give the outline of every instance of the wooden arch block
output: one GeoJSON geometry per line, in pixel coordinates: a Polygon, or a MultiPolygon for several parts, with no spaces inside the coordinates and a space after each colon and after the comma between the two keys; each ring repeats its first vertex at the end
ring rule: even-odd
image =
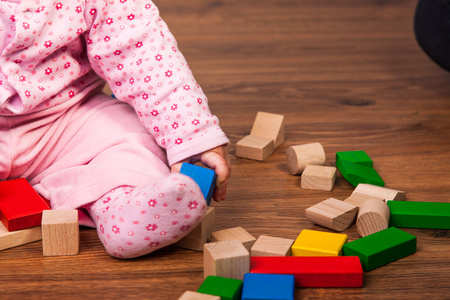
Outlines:
{"type": "Polygon", "coordinates": [[[326,160],[325,152],[324,149],[320,143],[311,143],[309,144],[304,144],[300,145],[292,146],[287,149],[286,155],[287,163],[290,173],[294,175],[299,174],[303,172],[307,165],[324,165],[326,160]]]}
{"type": "Polygon", "coordinates": [[[340,200],[332,198],[330,198],[310,207],[305,210],[306,216],[310,221],[316,224],[338,231],[342,231],[348,228],[353,222],[358,212],[358,207],[352,204],[344,202],[340,200]]]}
{"type": "Polygon", "coordinates": [[[364,237],[383,230],[388,228],[389,223],[390,213],[388,205],[383,201],[376,199],[369,199],[362,204],[360,208],[356,224],[357,230],[360,235],[364,237]]]}

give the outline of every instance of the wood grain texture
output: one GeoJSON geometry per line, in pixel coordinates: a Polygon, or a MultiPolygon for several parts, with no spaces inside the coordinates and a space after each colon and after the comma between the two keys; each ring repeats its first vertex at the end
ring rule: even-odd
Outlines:
{"type": "MultiPolygon", "coordinates": [[[[302,229],[327,230],[310,222],[304,214],[305,209],[327,198],[346,199],[354,189],[338,172],[335,188],[330,192],[300,189],[300,177],[291,175],[286,165],[286,151],[289,146],[319,142],[326,148],[327,165],[334,166],[336,151],[365,150],[374,161],[374,165],[388,187],[405,191],[408,201],[450,202],[450,152],[450,74],[437,66],[424,54],[415,41],[412,25],[416,1],[348,0],[325,1],[321,0],[190,0],[155,0],[196,77],[208,97],[211,109],[219,118],[231,141],[229,151],[232,164],[232,173],[226,201],[211,204],[216,208],[216,231],[240,225],[256,238],[262,234],[294,239],[302,229]],[[285,142],[264,162],[235,158],[235,143],[250,132],[257,110],[285,115],[285,142]]],[[[115,260],[105,252],[94,230],[83,228],[80,232],[80,254],[73,257],[42,257],[42,242],[36,242],[0,252],[1,278],[0,293],[5,299],[30,297],[52,299],[76,297],[109,299],[123,297],[139,299],[177,299],[187,290],[196,290],[203,281],[202,253],[173,247],[166,248],[144,257],[131,260],[115,260]]],[[[294,292],[299,299],[369,299],[441,299],[449,296],[450,260],[450,235],[447,230],[419,229],[403,229],[417,237],[418,247],[414,254],[364,274],[364,288],[298,289],[294,292]]],[[[342,232],[349,236],[349,241],[359,238],[355,225],[342,232]]]]}

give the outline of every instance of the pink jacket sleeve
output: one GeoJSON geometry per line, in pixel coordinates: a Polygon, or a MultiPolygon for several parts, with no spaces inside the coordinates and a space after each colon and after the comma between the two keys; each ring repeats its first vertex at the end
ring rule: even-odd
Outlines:
{"type": "Polygon", "coordinates": [[[158,8],[150,1],[128,0],[103,1],[97,0],[86,3],[85,18],[89,24],[86,36],[88,57],[95,72],[108,82],[116,98],[133,106],[143,124],[154,137],[158,144],[165,149],[170,165],[181,160],[229,142],[219,125],[218,118],[210,113],[208,101],[201,88],[194,78],[185,59],[179,50],[176,41],[164,21],[160,18],[158,8]]]}

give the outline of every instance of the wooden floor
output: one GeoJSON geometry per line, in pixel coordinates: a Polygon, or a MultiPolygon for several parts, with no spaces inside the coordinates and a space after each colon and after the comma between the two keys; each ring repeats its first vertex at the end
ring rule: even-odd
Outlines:
{"type": "MultiPolygon", "coordinates": [[[[330,197],[345,199],[354,189],[339,173],[335,187],[331,192],[304,190],[300,188],[300,177],[290,175],[285,162],[285,152],[289,146],[319,141],[325,148],[328,166],[334,166],[336,151],[365,150],[374,161],[374,166],[389,187],[406,191],[408,201],[427,201],[450,202],[450,74],[437,66],[422,52],[415,41],[412,24],[416,0],[350,0],[157,0],[162,16],[173,32],[197,79],[209,97],[211,109],[219,118],[232,143],[229,149],[233,169],[227,201],[213,204],[216,209],[216,230],[240,226],[256,237],[262,234],[295,239],[302,229],[328,230],[312,224],[305,217],[305,208],[330,197]],[[235,158],[235,143],[249,133],[257,110],[285,115],[286,141],[264,162],[235,158]]],[[[72,257],[43,257],[41,241],[0,252],[0,299],[44,298],[49,299],[89,298],[104,299],[136,298],[141,299],[176,299],[186,290],[196,290],[202,282],[202,253],[169,247],[142,258],[131,260],[118,260],[107,255],[93,229],[81,229],[80,255],[72,257]]],[[[448,299],[450,292],[450,234],[447,230],[403,229],[418,237],[418,246],[415,254],[364,274],[364,288],[296,289],[296,299],[320,298],[417,299],[448,299]]],[[[351,241],[360,237],[353,225],[345,231],[351,241]]]]}

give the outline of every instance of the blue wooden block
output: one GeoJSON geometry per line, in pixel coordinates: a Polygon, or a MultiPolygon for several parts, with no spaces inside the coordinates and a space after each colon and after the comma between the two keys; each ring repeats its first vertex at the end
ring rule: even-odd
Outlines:
{"type": "Polygon", "coordinates": [[[268,274],[247,273],[244,277],[244,282],[241,300],[294,300],[295,280],[294,275],[268,274]]]}
{"type": "Polygon", "coordinates": [[[198,184],[203,194],[203,195],[207,202],[208,207],[209,206],[214,192],[215,186],[216,176],[215,171],[207,168],[202,167],[187,163],[183,163],[180,172],[181,173],[190,177],[198,184]]]}

